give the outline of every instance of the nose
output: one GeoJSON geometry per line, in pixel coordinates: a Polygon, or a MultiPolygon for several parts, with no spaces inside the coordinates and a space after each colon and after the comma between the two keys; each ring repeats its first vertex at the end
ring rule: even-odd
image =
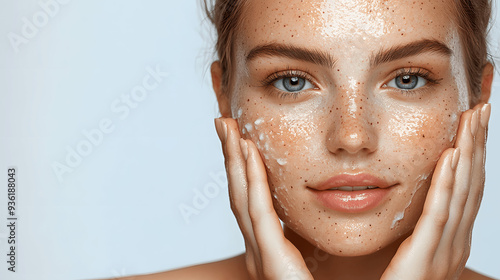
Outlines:
{"type": "Polygon", "coordinates": [[[346,153],[351,154],[358,154],[362,153],[369,154],[375,152],[378,146],[378,138],[377,127],[378,121],[377,112],[366,96],[359,93],[353,93],[345,92],[337,97],[330,114],[330,128],[327,137],[327,147],[330,152],[336,154],[346,153]]]}

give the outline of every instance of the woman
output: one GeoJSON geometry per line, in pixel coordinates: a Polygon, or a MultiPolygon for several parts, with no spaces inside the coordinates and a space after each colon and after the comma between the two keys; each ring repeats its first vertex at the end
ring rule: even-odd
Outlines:
{"type": "Polygon", "coordinates": [[[270,1],[254,0],[250,1],[217,1],[211,16],[218,31],[217,49],[220,59],[211,65],[212,79],[222,117],[215,121],[225,158],[232,209],[245,239],[246,253],[228,260],[147,276],[142,279],[491,279],[464,268],[469,253],[472,228],[479,206],[484,185],[485,146],[490,108],[489,99],[494,67],[486,59],[486,30],[490,9],[488,1],[350,1],[306,0],[270,1]]]}

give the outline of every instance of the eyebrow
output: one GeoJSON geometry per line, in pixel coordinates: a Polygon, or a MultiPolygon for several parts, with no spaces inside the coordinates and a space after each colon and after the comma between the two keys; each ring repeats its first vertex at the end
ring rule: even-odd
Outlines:
{"type": "Polygon", "coordinates": [[[436,40],[426,39],[421,40],[402,45],[392,47],[388,49],[384,50],[380,50],[376,55],[372,55],[370,59],[370,64],[372,68],[381,64],[389,62],[403,58],[416,55],[423,53],[437,53],[448,57],[452,54],[452,50],[443,43],[436,40]]]}
{"type": "MultiPolygon", "coordinates": [[[[330,54],[316,49],[308,49],[291,45],[272,43],[257,46],[250,51],[246,58],[247,62],[259,57],[274,56],[284,57],[308,62],[328,67],[333,67],[337,61],[330,54]]],[[[427,52],[436,53],[446,56],[449,56],[453,53],[451,49],[443,43],[437,40],[427,39],[421,40],[402,45],[392,47],[388,49],[380,50],[377,54],[370,56],[370,65],[372,68],[384,63],[386,63],[403,58],[416,55],[427,52]]]]}
{"type": "Polygon", "coordinates": [[[247,62],[251,60],[255,59],[259,57],[274,56],[284,57],[302,61],[309,62],[327,67],[333,67],[336,61],[331,55],[325,52],[315,49],[308,49],[296,46],[276,43],[272,43],[270,44],[260,45],[252,49],[248,54],[246,58],[247,62]]]}

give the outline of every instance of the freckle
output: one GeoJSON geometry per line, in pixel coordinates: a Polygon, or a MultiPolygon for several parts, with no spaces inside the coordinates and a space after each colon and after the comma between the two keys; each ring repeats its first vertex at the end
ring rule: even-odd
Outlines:
{"type": "Polygon", "coordinates": [[[308,181],[309,180],[305,180],[303,181],[307,183],[308,181]]]}
{"type": "Polygon", "coordinates": [[[251,99],[247,99],[247,102],[251,101],[249,100],[251,99]]]}
{"type": "Polygon", "coordinates": [[[361,235],[360,233],[358,237],[361,237],[361,235]]]}

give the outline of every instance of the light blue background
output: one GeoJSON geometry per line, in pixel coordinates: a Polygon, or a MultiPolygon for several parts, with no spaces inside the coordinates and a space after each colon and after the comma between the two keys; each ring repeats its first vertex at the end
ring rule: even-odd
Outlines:
{"type": "MultiPolygon", "coordinates": [[[[22,34],[23,18],[43,20],[42,9],[38,1],[2,1],[0,21],[0,137],[0,182],[6,182],[6,166],[18,166],[18,273],[7,272],[6,188],[0,187],[0,279],[72,279],[113,277],[156,272],[233,256],[244,251],[243,240],[229,207],[227,191],[223,185],[224,173],[223,160],[213,122],[218,113],[207,66],[213,58],[212,48],[213,36],[200,24],[202,15],[196,1],[125,1],[67,0],[27,42],[19,45],[17,53],[9,40],[9,33],[22,34]],[[86,139],[81,131],[97,129],[103,119],[109,119],[114,127],[71,172],[65,173],[60,182],[52,168],[54,162],[64,163],[69,149],[75,149],[86,139]],[[112,104],[122,106],[121,95],[130,95],[148,74],[148,67],[169,73],[125,116],[111,108],[112,104]],[[181,205],[192,205],[195,194],[205,188],[215,192],[198,214],[190,217],[188,224],[179,211],[181,205]]],[[[488,147],[487,179],[483,202],[476,223],[469,266],[499,279],[500,225],[500,147],[500,80],[497,75],[492,100],[493,108],[488,147]]],[[[500,34],[496,28],[493,48],[499,56],[498,45],[500,34]]]]}

